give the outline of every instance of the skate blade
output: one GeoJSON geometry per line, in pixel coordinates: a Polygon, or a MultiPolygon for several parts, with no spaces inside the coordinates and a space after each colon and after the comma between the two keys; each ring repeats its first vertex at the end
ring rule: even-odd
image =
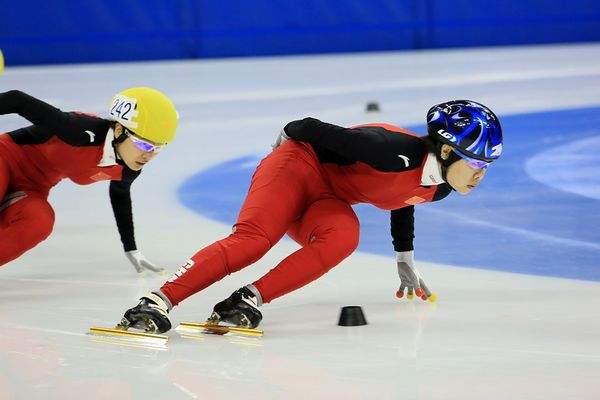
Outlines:
{"type": "Polygon", "coordinates": [[[91,327],[88,333],[96,341],[120,345],[130,347],[142,347],[162,349],[167,349],[168,336],[156,334],[133,331],[117,326],[113,328],[101,327],[91,327]]]}
{"type": "Polygon", "coordinates": [[[176,329],[178,331],[199,332],[210,334],[224,335],[228,333],[246,335],[246,336],[263,337],[264,331],[259,329],[242,327],[221,325],[210,323],[181,322],[176,329]]]}

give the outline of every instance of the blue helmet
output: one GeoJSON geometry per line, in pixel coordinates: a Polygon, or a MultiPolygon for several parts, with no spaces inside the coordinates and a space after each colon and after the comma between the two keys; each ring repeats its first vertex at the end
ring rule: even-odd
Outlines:
{"type": "Polygon", "coordinates": [[[498,118],[490,109],[479,103],[468,100],[455,100],[433,106],[428,112],[427,117],[428,134],[435,140],[450,145],[461,158],[480,160],[489,163],[500,157],[502,150],[502,130],[498,118]]]}

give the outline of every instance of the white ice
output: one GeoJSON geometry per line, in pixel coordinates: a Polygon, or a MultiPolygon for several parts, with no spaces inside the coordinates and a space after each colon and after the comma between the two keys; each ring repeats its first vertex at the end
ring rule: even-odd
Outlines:
{"type": "MultiPolygon", "coordinates": [[[[600,283],[497,272],[421,262],[421,271],[440,298],[436,304],[400,301],[393,297],[398,283],[392,251],[388,257],[356,253],[319,281],[263,307],[265,336],[259,339],[205,336],[198,340],[183,339],[172,330],[167,351],[125,347],[91,341],[86,332],[91,325],[112,325],[145,291],[159,287],[164,277],[138,277],[121,252],[105,183],[81,188],[65,181],[50,194],[58,218],[51,239],[0,270],[0,399],[392,399],[600,399],[600,283]],[[348,328],[336,326],[339,309],[345,305],[362,305],[370,325],[348,328]]],[[[179,108],[181,121],[178,139],[146,169],[135,185],[133,196],[138,245],[149,258],[174,270],[200,248],[228,234],[230,227],[199,216],[178,203],[174,192],[184,180],[201,169],[238,156],[265,151],[285,122],[308,115],[346,125],[378,120],[403,125],[422,123],[428,106],[452,98],[476,98],[501,114],[600,105],[600,44],[551,46],[321,56],[10,68],[0,78],[0,91],[17,88],[64,108],[102,112],[116,91],[135,85],[155,86],[170,94],[179,108]],[[383,106],[380,114],[364,114],[364,104],[374,99],[383,106]]],[[[205,319],[216,302],[263,274],[295,247],[285,240],[255,265],[227,278],[184,302],[171,313],[173,322],[205,319]]],[[[24,125],[20,117],[0,117],[0,132],[24,125]]]]}

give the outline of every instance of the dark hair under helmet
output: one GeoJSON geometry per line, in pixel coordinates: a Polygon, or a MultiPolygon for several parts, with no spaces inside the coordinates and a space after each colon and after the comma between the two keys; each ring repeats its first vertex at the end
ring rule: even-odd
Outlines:
{"type": "Polygon", "coordinates": [[[487,162],[492,162],[502,154],[502,130],[498,118],[490,109],[479,103],[468,100],[455,100],[433,106],[428,112],[427,119],[428,135],[436,141],[448,144],[462,157],[467,157],[487,162]]]}

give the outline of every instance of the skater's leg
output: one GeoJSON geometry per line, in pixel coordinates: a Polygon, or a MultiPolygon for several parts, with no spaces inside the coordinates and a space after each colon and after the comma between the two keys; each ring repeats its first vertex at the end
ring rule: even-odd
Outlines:
{"type": "Polygon", "coordinates": [[[35,192],[18,191],[11,187],[11,171],[8,163],[0,155],[0,266],[12,261],[47,238],[52,230],[54,219],[54,212],[46,200],[45,196],[35,192]]]}
{"type": "Polygon", "coordinates": [[[338,199],[324,199],[314,203],[306,210],[301,220],[289,233],[292,238],[304,246],[283,260],[273,269],[253,284],[259,293],[263,303],[267,303],[274,299],[314,281],[350,255],[357,247],[359,239],[359,222],[354,212],[348,204],[338,199]]]}
{"type": "Polygon", "coordinates": [[[306,151],[298,146],[286,146],[277,150],[263,160],[253,175],[250,188],[232,233],[227,238],[220,240],[197,252],[186,265],[181,268],[160,290],[173,306],[195,293],[205,288],[224,277],[253,263],[262,257],[272,246],[278,242],[306,206],[307,198],[314,189],[315,185],[323,185],[318,171],[296,153],[306,151]]]}
{"type": "Polygon", "coordinates": [[[45,198],[33,192],[14,192],[5,195],[0,206],[0,241],[2,244],[0,247],[0,266],[5,264],[17,258],[47,238],[52,231],[54,223],[54,212],[52,208],[45,198]]]}

